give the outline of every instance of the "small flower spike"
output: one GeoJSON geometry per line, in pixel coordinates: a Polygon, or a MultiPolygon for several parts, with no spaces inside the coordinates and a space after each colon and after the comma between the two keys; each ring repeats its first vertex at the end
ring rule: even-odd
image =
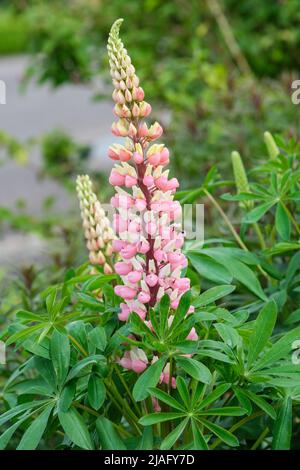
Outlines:
{"type": "Polygon", "coordinates": [[[115,236],[110,224],[100,203],[92,189],[92,183],[88,175],[77,176],[76,186],[80,207],[85,237],[87,242],[87,247],[89,251],[89,256],[90,262],[94,265],[103,265],[104,273],[109,274],[113,272],[111,260],[112,252],[112,241],[114,240],[115,236]]]}

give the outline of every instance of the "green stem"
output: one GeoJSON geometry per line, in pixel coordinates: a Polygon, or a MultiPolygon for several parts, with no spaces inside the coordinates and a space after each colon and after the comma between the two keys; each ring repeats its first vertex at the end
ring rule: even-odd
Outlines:
{"type": "Polygon", "coordinates": [[[267,426],[260,435],[256,441],[253,445],[250,450],[256,450],[261,444],[269,432],[269,428],[267,426]]]}
{"type": "Polygon", "coordinates": [[[129,417],[130,415],[131,419],[139,433],[142,434],[139,426],[137,422],[138,422],[139,417],[136,416],[130,407],[127,402],[120,394],[117,389],[115,385],[112,380],[109,386],[111,387],[111,392],[112,392],[114,396],[122,406],[123,408],[123,414],[126,411],[129,417]]]}
{"type": "Polygon", "coordinates": [[[126,382],[119,369],[117,365],[115,363],[115,370],[130,399],[131,400],[138,415],[142,414],[141,413],[141,411],[138,406],[135,400],[134,399],[132,394],[126,382]]]}
{"type": "Polygon", "coordinates": [[[300,229],[295,219],[290,211],[286,205],[281,201],[281,203],[292,224],[293,224],[298,234],[299,236],[300,234],[300,229]]]}
{"type": "MultiPolygon", "coordinates": [[[[97,417],[103,416],[101,414],[87,406],[82,404],[78,402],[73,402],[73,405],[77,408],[81,409],[88,412],[90,414],[97,417]]],[[[127,437],[132,437],[132,435],[121,426],[113,422],[112,421],[113,426],[117,429],[127,437]]]]}
{"type": "MultiPolygon", "coordinates": [[[[237,429],[245,424],[250,421],[257,418],[258,417],[263,415],[266,413],[263,411],[257,411],[251,415],[244,418],[237,423],[234,424],[229,430],[229,432],[233,433],[237,429]]],[[[210,451],[211,450],[215,449],[218,445],[222,443],[222,440],[218,438],[210,447],[210,451]]]]}
{"type": "MultiPolygon", "coordinates": [[[[229,218],[228,217],[211,193],[204,188],[203,190],[205,194],[209,199],[218,211],[227,225],[229,229],[239,245],[244,251],[249,252],[248,248],[242,240],[238,233],[236,231],[229,218]]],[[[265,271],[264,271],[260,265],[256,265],[261,273],[262,274],[268,279],[269,277],[265,271]]]]}
{"type": "Polygon", "coordinates": [[[69,334],[68,336],[72,343],[81,351],[84,356],[88,357],[89,354],[88,353],[80,344],[73,336],[69,334]]]}
{"type": "Polygon", "coordinates": [[[136,421],[130,416],[128,416],[125,409],[120,404],[116,399],[113,392],[109,390],[109,389],[106,383],[107,392],[111,400],[115,405],[128,422],[128,423],[132,425],[135,430],[137,431],[138,435],[141,435],[141,432],[137,425],[136,421]]]}
{"type": "Polygon", "coordinates": [[[258,224],[256,223],[253,224],[253,225],[259,241],[260,245],[263,250],[267,248],[266,247],[265,241],[262,234],[261,230],[258,224]]]}
{"type": "Polygon", "coordinates": [[[249,251],[247,247],[242,240],[236,231],[234,227],[229,219],[219,204],[209,191],[207,191],[204,187],[204,192],[205,194],[218,211],[227,225],[240,247],[245,251],[249,251]]]}

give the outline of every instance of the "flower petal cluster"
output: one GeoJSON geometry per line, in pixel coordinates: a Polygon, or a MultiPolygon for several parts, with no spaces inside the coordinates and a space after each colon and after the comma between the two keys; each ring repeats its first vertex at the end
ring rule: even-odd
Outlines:
{"type": "Polygon", "coordinates": [[[113,272],[111,257],[113,252],[112,245],[115,236],[112,228],[103,208],[92,188],[92,183],[88,175],[78,175],[76,182],[76,188],[79,201],[85,237],[87,242],[87,248],[89,251],[89,259],[92,265],[103,265],[104,272],[108,274],[113,272]]]}
{"type": "Polygon", "coordinates": [[[108,156],[116,162],[111,172],[109,180],[117,192],[110,202],[117,210],[114,220],[114,229],[118,237],[113,243],[113,250],[119,254],[120,260],[115,265],[115,271],[121,276],[123,284],[115,286],[115,293],[123,298],[119,319],[126,321],[131,312],[135,312],[144,320],[149,308],[155,306],[165,293],[170,296],[172,309],[176,309],[182,294],[190,288],[190,279],[181,276],[182,271],[187,265],[187,260],[181,250],[184,240],[184,235],[181,229],[181,205],[173,199],[179,184],[176,178],[169,178],[169,170],[165,168],[169,162],[169,151],[164,144],[153,143],[163,134],[162,126],[157,122],[149,126],[144,120],[151,112],[151,107],[144,99],[144,93],[130,58],[119,36],[119,30],[122,20],[117,20],[111,28],[108,43],[109,60],[114,89],[112,97],[115,103],[114,112],[118,119],[112,126],[112,134],[125,138],[123,144],[114,144],[109,148],[108,156]]]}

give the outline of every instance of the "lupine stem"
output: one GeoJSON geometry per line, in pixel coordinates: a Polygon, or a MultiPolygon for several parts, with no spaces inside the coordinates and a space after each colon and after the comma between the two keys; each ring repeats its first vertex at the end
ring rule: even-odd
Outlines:
{"type": "Polygon", "coordinates": [[[269,429],[267,426],[262,432],[251,448],[250,450],[255,450],[261,445],[265,438],[268,434],[269,433],[269,429]]]}
{"type": "Polygon", "coordinates": [[[133,404],[134,407],[138,414],[141,414],[141,411],[138,406],[132,395],[132,394],[128,386],[117,365],[114,366],[115,370],[130,399],[133,404]]]}
{"type": "MultiPolygon", "coordinates": [[[[218,211],[224,220],[231,232],[234,237],[239,245],[243,250],[248,252],[249,250],[236,231],[229,218],[228,217],[211,193],[204,188],[204,190],[203,190],[205,194],[209,199],[218,211]]],[[[258,265],[258,268],[263,275],[268,279],[269,278],[268,274],[264,271],[260,265],[258,265]]]]}
{"type": "Polygon", "coordinates": [[[282,202],[281,203],[287,215],[291,222],[294,226],[296,230],[298,235],[300,235],[300,229],[298,225],[298,224],[294,218],[292,214],[286,205],[282,202]]]}

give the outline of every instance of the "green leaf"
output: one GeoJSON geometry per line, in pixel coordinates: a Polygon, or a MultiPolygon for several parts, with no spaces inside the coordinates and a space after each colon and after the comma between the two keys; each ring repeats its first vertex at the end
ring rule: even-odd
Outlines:
{"type": "Polygon", "coordinates": [[[292,431],[292,400],[290,396],[286,396],[282,401],[277,418],[275,424],[273,434],[272,450],[290,450],[292,431]]]}
{"type": "Polygon", "coordinates": [[[0,450],[4,450],[11,440],[12,437],[15,432],[24,421],[28,418],[29,414],[27,413],[25,413],[19,420],[7,429],[6,430],[0,437],[0,450]]]}
{"type": "Polygon", "coordinates": [[[138,450],[152,450],[153,448],[153,435],[152,428],[151,426],[147,427],[148,426],[144,427],[142,436],[141,437],[138,446],[138,450]]]}
{"type": "Polygon", "coordinates": [[[187,418],[177,425],[177,426],[172,432],[165,437],[161,444],[160,449],[163,450],[170,450],[174,444],[180,437],[186,426],[189,420],[189,418],[187,418]]]}
{"type": "Polygon", "coordinates": [[[159,304],[159,308],[160,328],[160,334],[162,335],[165,333],[166,329],[167,321],[169,313],[170,305],[170,299],[169,295],[165,294],[161,299],[159,304]]]}
{"type": "Polygon", "coordinates": [[[181,298],[177,309],[174,315],[174,318],[170,329],[170,333],[174,331],[183,321],[188,311],[191,304],[190,297],[190,291],[188,291],[184,294],[183,294],[181,298]]]}
{"type": "Polygon", "coordinates": [[[56,287],[52,287],[51,290],[50,294],[46,297],[46,306],[48,314],[51,314],[53,309],[55,305],[58,290],[56,287]]]}
{"type": "Polygon", "coordinates": [[[109,283],[117,278],[116,274],[104,275],[100,274],[102,275],[95,275],[93,276],[85,282],[82,286],[82,291],[85,292],[91,292],[98,289],[104,285],[105,284],[109,283]]]}
{"type": "Polygon", "coordinates": [[[186,407],[189,408],[190,406],[190,397],[189,392],[185,381],[182,376],[178,376],[176,379],[176,381],[177,389],[182,400],[186,407]]]}
{"type": "Polygon", "coordinates": [[[145,370],[139,377],[134,386],[133,391],[133,396],[136,401],[140,401],[146,398],[149,394],[148,387],[155,387],[158,382],[163,368],[165,364],[166,360],[165,358],[161,358],[145,370]]]}
{"type": "Polygon", "coordinates": [[[66,380],[69,381],[71,380],[79,374],[82,370],[84,368],[90,365],[95,364],[101,363],[101,365],[106,364],[105,356],[101,355],[93,355],[88,357],[87,357],[78,362],[70,371],[68,375],[66,380]]]}
{"type": "Polygon", "coordinates": [[[213,408],[211,408],[197,413],[200,417],[201,415],[208,416],[240,416],[244,415],[246,410],[242,409],[244,408],[237,407],[231,406],[233,407],[213,408]]]}
{"type": "Polygon", "coordinates": [[[63,389],[60,396],[58,403],[58,408],[59,410],[64,412],[68,411],[68,410],[72,404],[75,395],[76,389],[76,382],[74,381],[70,381],[63,389]]]}
{"type": "Polygon", "coordinates": [[[274,420],[276,417],[276,413],[272,405],[271,405],[264,399],[260,396],[257,395],[249,390],[243,390],[243,394],[247,397],[274,420]]]}
{"type": "Polygon", "coordinates": [[[236,287],[231,285],[220,285],[222,286],[217,286],[209,289],[203,293],[192,302],[196,309],[197,308],[202,307],[210,304],[215,302],[217,300],[229,294],[234,291],[236,287]]]}
{"type": "Polygon", "coordinates": [[[231,348],[234,348],[241,343],[241,339],[238,333],[232,326],[224,324],[225,323],[215,323],[214,326],[216,329],[218,333],[225,343],[227,345],[231,348]]]}
{"type": "Polygon", "coordinates": [[[233,388],[235,395],[239,402],[246,411],[249,416],[252,412],[252,407],[251,402],[244,392],[244,390],[240,388],[236,387],[233,387],[233,388]]]}
{"type": "Polygon", "coordinates": [[[40,323],[27,328],[25,328],[20,331],[18,331],[10,336],[6,342],[7,346],[18,341],[18,340],[27,338],[27,337],[48,325],[48,322],[43,322],[45,323],[40,323]]]}
{"type": "Polygon", "coordinates": [[[254,223],[260,220],[266,212],[274,206],[276,202],[276,200],[272,200],[264,203],[256,207],[247,213],[245,217],[243,218],[243,222],[249,224],[254,223]]]}
{"type": "Polygon", "coordinates": [[[172,412],[165,412],[161,413],[153,413],[146,415],[141,418],[140,417],[139,423],[145,426],[151,425],[175,419],[178,419],[183,417],[186,416],[186,413],[172,412]]]}
{"type": "Polygon", "coordinates": [[[198,361],[190,358],[176,357],[176,361],[179,366],[187,372],[190,376],[203,383],[209,384],[212,378],[211,374],[209,370],[205,365],[198,361]]]}
{"type": "Polygon", "coordinates": [[[214,391],[213,391],[202,400],[198,407],[198,410],[205,408],[227,392],[231,386],[231,384],[227,383],[223,384],[221,384],[216,387],[214,391]]]}
{"type": "Polygon", "coordinates": [[[214,260],[210,257],[204,254],[195,252],[188,252],[187,255],[194,268],[195,268],[202,277],[206,278],[218,284],[230,284],[232,280],[232,276],[226,267],[214,260]]]}
{"type": "Polygon", "coordinates": [[[276,209],[275,222],[276,229],[279,235],[283,240],[287,241],[290,239],[291,225],[290,221],[284,208],[282,204],[280,203],[279,202],[276,209]]]}
{"type": "Polygon", "coordinates": [[[263,356],[258,360],[253,369],[258,370],[276,362],[283,357],[287,357],[292,348],[292,345],[294,341],[299,339],[300,335],[300,327],[299,327],[287,333],[272,346],[269,350],[265,352],[263,356]]]}
{"type": "Polygon", "coordinates": [[[64,382],[68,372],[70,360],[70,346],[68,337],[66,335],[62,334],[56,330],[54,330],[50,343],[50,354],[54,369],[56,373],[58,384],[60,387],[64,382]]]}
{"type": "Polygon", "coordinates": [[[54,404],[49,404],[43,412],[36,418],[34,420],[31,424],[27,429],[22,438],[16,450],[34,450],[38,445],[46,428],[50,414],[53,408],[54,404]]]}
{"type": "Polygon", "coordinates": [[[232,433],[218,425],[207,420],[203,418],[199,419],[199,421],[214,434],[218,437],[224,442],[228,445],[232,447],[235,447],[239,445],[239,442],[237,438],[232,433]]]}
{"type": "Polygon", "coordinates": [[[113,422],[102,416],[97,419],[96,423],[96,427],[100,442],[103,450],[127,450],[125,445],[119,436],[113,425],[113,422]]]}
{"type": "Polygon", "coordinates": [[[178,403],[176,399],[170,396],[170,395],[159,389],[153,388],[149,388],[150,395],[155,397],[171,407],[181,411],[184,411],[184,407],[179,403],[178,403]]]}
{"type": "Polygon", "coordinates": [[[209,448],[203,435],[196,420],[192,419],[192,427],[193,439],[194,443],[193,444],[193,449],[196,450],[209,450],[209,448]]]}
{"type": "Polygon", "coordinates": [[[98,326],[91,330],[88,334],[88,339],[95,347],[101,351],[104,351],[106,347],[107,343],[107,339],[105,330],[102,326],[98,326]]]}
{"type": "Polygon", "coordinates": [[[42,357],[36,357],[38,356],[34,357],[34,364],[36,368],[39,373],[47,383],[50,388],[54,391],[56,387],[57,381],[57,379],[53,365],[51,361],[42,357]]]}
{"type": "Polygon", "coordinates": [[[106,392],[105,386],[102,380],[96,376],[95,375],[91,375],[89,379],[88,386],[88,399],[91,406],[93,408],[96,410],[100,409],[105,400],[106,392]]]}
{"type": "Polygon", "coordinates": [[[4,424],[22,412],[36,408],[44,404],[49,402],[49,398],[44,400],[36,400],[20,404],[9,410],[1,415],[0,416],[0,426],[4,424]]]}
{"type": "Polygon", "coordinates": [[[248,354],[247,360],[248,364],[248,368],[250,368],[266,345],[271,335],[275,325],[277,317],[277,308],[276,304],[273,300],[267,303],[260,312],[256,319],[254,323],[254,331],[250,338],[248,354]]]}
{"type": "Polygon", "coordinates": [[[72,407],[66,412],[58,411],[58,417],[61,425],[67,435],[72,442],[79,447],[85,449],[89,450],[93,450],[93,446],[88,429],[83,419],[79,413],[72,407]]]}

